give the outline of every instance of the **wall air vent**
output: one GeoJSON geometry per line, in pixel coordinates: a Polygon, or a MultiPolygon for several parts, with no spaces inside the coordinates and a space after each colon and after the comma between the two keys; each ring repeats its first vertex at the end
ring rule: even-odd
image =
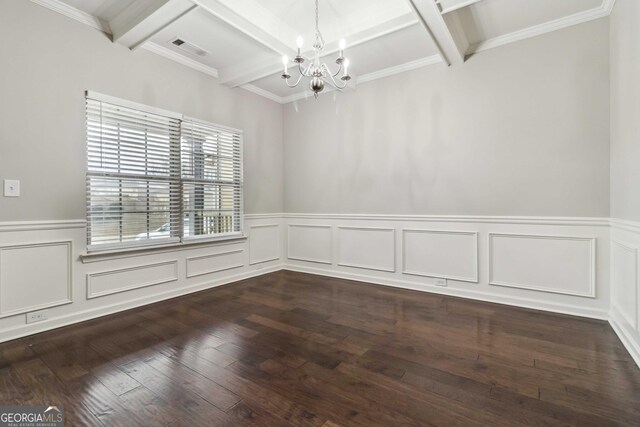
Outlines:
{"type": "Polygon", "coordinates": [[[190,54],[197,56],[202,57],[207,55],[207,51],[191,43],[180,38],[176,37],[177,38],[172,39],[169,43],[190,54]]]}

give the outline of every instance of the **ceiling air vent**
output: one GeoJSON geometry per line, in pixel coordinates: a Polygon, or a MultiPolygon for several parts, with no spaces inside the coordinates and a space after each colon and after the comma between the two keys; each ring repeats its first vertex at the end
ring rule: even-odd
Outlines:
{"type": "Polygon", "coordinates": [[[207,55],[207,52],[203,49],[194,44],[184,40],[177,37],[172,39],[169,43],[190,54],[195,55],[201,57],[207,55]]]}

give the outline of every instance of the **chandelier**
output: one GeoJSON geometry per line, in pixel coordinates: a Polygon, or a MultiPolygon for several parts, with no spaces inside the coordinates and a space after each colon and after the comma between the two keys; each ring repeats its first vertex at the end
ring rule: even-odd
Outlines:
{"type": "Polygon", "coordinates": [[[313,45],[314,53],[314,57],[305,68],[303,64],[308,59],[301,55],[301,49],[304,42],[301,36],[297,38],[297,54],[293,61],[297,66],[300,74],[294,84],[290,82],[291,75],[288,71],[290,61],[288,57],[284,56],[282,60],[284,67],[282,77],[290,88],[294,88],[298,86],[303,77],[310,78],[310,88],[313,92],[316,99],[323,90],[325,85],[325,80],[338,89],[344,89],[351,77],[348,73],[349,60],[344,57],[345,40],[341,40],[339,44],[339,56],[336,60],[338,67],[336,73],[332,72],[327,64],[319,62],[325,47],[325,41],[319,29],[319,15],[318,0],[315,0],[315,41],[313,45]],[[342,76],[336,82],[336,78],[341,71],[344,71],[342,76]]]}

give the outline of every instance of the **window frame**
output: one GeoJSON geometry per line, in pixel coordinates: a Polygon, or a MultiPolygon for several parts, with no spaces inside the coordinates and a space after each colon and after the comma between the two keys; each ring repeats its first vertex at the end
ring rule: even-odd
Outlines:
{"type": "MultiPolygon", "coordinates": [[[[244,223],[244,135],[242,130],[195,118],[171,111],[126,100],[92,91],[85,91],[85,124],[86,178],[87,238],[87,253],[124,252],[211,242],[233,240],[246,237],[244,223]],[[92,100],[163,117],[179,121],[179,129],[177,141],[170,140],[169,151],[176,149],[179,154],[177,171],[171,170],[169,182],[176,182],[179,188],[178,195],[179,201],[177,210],[172,208],[172,204],[169,200],[169,222],[173,225],[171,218],[175,216],[179,218],[177,234],[172,233],[166,238],[137,240],[124,242],[91,243],[91,231],[92,223],[89,205],[91,198],[91,189],[89,185],[89,178],[99,176],[90,170],[89,149],[89,141],[88,100],[92,100]],[[238,171],[232,168],[234,177],[238,177],[237,182],[234,178],[232,185],[237,186],[239,193],[239,201],[237,215],[238,231],[190,236],[185,236],[183,222],[185,197],[182,170],[182,146],[183,132],[182,127],[184,122],[194,122],[218,130],[237,135],[239,156],[238,171]]],[[[232,225],[236,220],[236,211],[234,207],[232,225]]],[[[145,179],[149,175],[141,175],[136,178],[145,179]]]]}

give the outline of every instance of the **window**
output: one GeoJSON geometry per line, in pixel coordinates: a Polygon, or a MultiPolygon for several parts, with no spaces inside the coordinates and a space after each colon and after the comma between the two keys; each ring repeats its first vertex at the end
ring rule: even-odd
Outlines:
{"type": "Polygon", "coordinates": [[[87,206],[89,250],[160,244],[197,239],[238,235],[242,233],[242,136],[240,131],[184,117],[178,114],[151,108],[95,93],[86,93],[88,167],[87,172],[87,206]]]}
{"type": "Polygon", "coordinates": [[[181,129],[182,187],[184,219],[184,237],[224,233],[240,232],[241,192],[241,162],[240,135],[210,124],[187,119],[182,122],[181,129]]]}

